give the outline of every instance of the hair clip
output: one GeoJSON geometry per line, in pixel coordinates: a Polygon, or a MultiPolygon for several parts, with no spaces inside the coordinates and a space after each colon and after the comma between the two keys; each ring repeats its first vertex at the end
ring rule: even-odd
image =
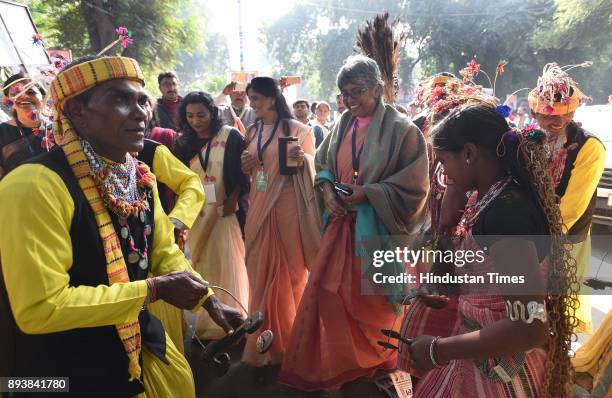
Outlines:
{"type": "Polygon", "coordinates": [[[509,105],[503,104],[504,105],[500,105],[496,106],[496,110],[498,114],[505,118],[511,115],[511,108],[509,105]]]}

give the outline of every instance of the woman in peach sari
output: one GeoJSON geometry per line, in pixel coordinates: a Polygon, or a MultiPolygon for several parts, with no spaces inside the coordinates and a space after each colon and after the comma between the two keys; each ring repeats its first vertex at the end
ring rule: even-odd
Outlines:
{"type": "Polygon", "coordinates": [[[372,282],[372,272],[403,272],[403,264],[392,264],[385,268],[374,268],[362,250],[393,249],[382,241],[391,234],[406,242],[411,234],[420,229],[423,219],[428,186],[428,163],[424,139],[417,127],[406,117],[382,100],[382,78],[376,62],[364,56],[356,56],[348,59],[338,74],[337,84],[350,111],[346,112],[319,148],[316,159],[318,173],[315,181],[324,216],[325,230],[318,255],[311,272],[309,282],[300,305],[289,344],[281,370],[280,381],[303,390],[334,389],[361,377],[371,377],[379,370],[388,370],[396,368],[397,352],[381,348],[376,341],[385,339],[380,329],[399,328],[399,308],[394,303],[396,292],[389,290],[376,296],[365,289],[377,289],[372,282]],[[353,190],[351,195],[334,193],[334,183],[341,183],[353,190]]]}
{"type": "Polygon", "coordinates": [[[256,335],[248,336],[242,361],[257,367],[280,364],[284,355],[295,316],[307,279],[308,269],[318,250],[320,234],[313,187],[314,175],[314,138],[311,128],[294,120],[279,86],[275,80],[265,77],[257,77],[247,87],[247,94],[258,119],[246,132],[251,143],[241,157],[243,173],[251,176],[250,206],[245,228],[246,261],[250,291],[250,312],[263,311],[265,320],[261,330],[270,329],[275,337],[271,347],[264,355],[256,351],[256,335]],[[287,157],[298,162],[297,173],[293,175],[280,175],[279,164],[279,139],[283,136],[298,137],[297,146],[287,150],[287,157]]]}

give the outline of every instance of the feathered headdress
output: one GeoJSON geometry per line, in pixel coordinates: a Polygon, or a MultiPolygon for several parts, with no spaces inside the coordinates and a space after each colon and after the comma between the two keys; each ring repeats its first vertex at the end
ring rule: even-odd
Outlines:
{"type": "Polygon", "coordinates": [[[387,12],[377,15],[373,20],[368,20],[365,25],[358,30],[356,47],[359,52],[368,57],[373,59],[379,66],[385,86],[384,87],[384,98],[386,103],[393,104],[399,88],[398,77],[397,73],[399,69],[401,55],[401,51],[405,43],[407,36],[405,32],[397,32],[397,28],[399,23],[399,18],[395,20],[392,25],[388,23],[389,14],[387,12]]]}
{"type": "Polygon", "coordinates": [[[571,78],[567,72],[572,69],[578,67],[590,67],[593,62],[587,61],[580,64],[561,67],[554,63],[549,63],[544,66],[542,74],[538,79],[536,87],[529,93],[529,103],[531,110],[537,113],[552,115],[556,115],[565,114],[573,111],[579,106],[580,102],[585,96],[578,88],[576,82],[571,78]]]}

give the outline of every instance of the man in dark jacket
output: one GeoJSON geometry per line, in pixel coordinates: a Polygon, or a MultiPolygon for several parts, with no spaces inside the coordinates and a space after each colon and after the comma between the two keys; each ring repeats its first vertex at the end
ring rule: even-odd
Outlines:
{"type": "Polygon", "coordinates": [[[156,127],[168,128],[177,131],[179,130],[179,124],[178,109],[181,98],[179,95],[179,81],[177,75],[173,72],[169,71],[167,72],[163,72],[158,75],[158,81],[160,92],[162,93],[162,97],[158,99],[155,109],[155,117],[154,119],[156,127]]]}

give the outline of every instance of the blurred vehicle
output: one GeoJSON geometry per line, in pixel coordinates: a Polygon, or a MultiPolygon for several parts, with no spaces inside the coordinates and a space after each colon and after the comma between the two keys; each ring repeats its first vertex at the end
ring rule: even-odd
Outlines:
{"type": "Polygon", "coordinates": [[[574,120],[582,123],[582,127],[598,137],[602,142],[606,149],[606,163],[603,175],[598,185],[596,207],[592,222],[596,224],[606,225],[611,232],[612,230],[612,104],[605,105],[581,106],[576,110],[574,120]]]}

